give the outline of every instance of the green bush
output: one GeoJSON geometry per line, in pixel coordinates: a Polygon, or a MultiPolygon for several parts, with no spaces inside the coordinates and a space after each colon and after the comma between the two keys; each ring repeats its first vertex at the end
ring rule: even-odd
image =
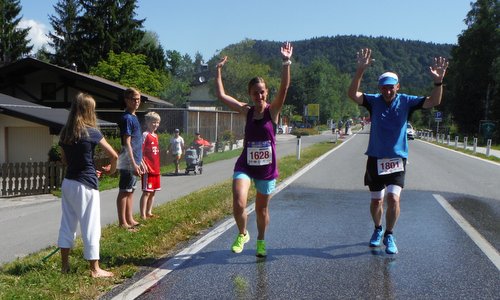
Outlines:
{"type": "Polygon", "coordinates": [[[62,151],[61,147],[57,144],[59,143],[56,143],[52,145],[53,146],[49,149],[48,156],[48,160],[52,162],[53,161],[61,161],[62,151]]]}
{"type": "Polygon", "coordinates": [[[293,135],[300,136],[304,136],[315,135],[319,133],[318,129],[316,128],[293,128],[291,134],[293,135]]]}

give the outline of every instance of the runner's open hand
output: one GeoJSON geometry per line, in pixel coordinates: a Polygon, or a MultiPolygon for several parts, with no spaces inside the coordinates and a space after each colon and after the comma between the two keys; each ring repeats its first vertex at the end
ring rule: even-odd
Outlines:
{"type": "Polygon", "coordinates": [[[442,82],[446,72],[447,66],[448,68],[449,63],[447,59],[442,57],[436,57],[435,59],[434,57],[434,62],[433,66],[430,66],[429,69],[434,79],[434,82],[438,83],[442,82]]]}
{"type": "Polygon", "coordinates": [[[362,69],[364,70],[375,60],[371,58],[371,56],[372,50],[368,48],[364,48],[357,52],[357,67],[362,69]]]}
{"type": "Polygon", "coordinates": [[[291,57],[293,52],[293,47],[290,42],[285,42],[281,48],[281,52],[283,60],[285,61],[290,60],[291,57]]]}

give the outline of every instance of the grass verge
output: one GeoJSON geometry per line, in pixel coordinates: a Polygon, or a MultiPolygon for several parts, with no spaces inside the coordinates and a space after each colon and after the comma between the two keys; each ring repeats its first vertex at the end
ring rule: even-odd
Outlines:
{"type": "MultiPolygon", "coordinates": [[[[69,274],[60,274],[60,253],[46,258],[55,249],[52,247],[0,267],[0,299],[95,299],[131,277],[142,267],[149,266],[164,256],[169,256],[177,250],[176,246],[195,237],[203,230],[212,226],[217,222],[231,215],[232,209],[231,180],[194,192],[184,197],[154,208],[160,218],[144,221],[138,232],[132,233],[111,225],[102,229],[100,266],[115,273],[115,277],[104,279],[94,279],[89,276],[88,263],[83,258],[83,247],[79,238],[70,256],[71,270],[69,274]]],[[[304,149],[301,154],[301,158],[298,162],[294,155],[285,157],[279,160],[280,176],[279,183],[315,159],[339,144],[325,142],[316,144],[304,149]]],[[[249,202],[253,201],[254,194],[250,193],[249,202]]]]}
{"type": "MultiPolygon", "coordinates": [[[[430,141],[424,140],[424,141],[446,148],[456,151],[464,153],[484,159],[499,163],[500,163],[500,158],[496,156],[492,155],[488,156],[482,153],[471,151],[473,150],[467,149],[463,149],[463,147],[456,147],[453,145],[448,145],[444,143],[439,143],[435,141],[430,141]]],[[[500,150],[500,146],[495,146],[491,149],[500,150]]]]}

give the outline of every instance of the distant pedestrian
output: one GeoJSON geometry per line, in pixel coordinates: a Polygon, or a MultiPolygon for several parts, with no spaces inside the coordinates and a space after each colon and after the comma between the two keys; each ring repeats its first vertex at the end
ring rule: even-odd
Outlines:
{"type": "Polygon", "coordinates": [[[143,133],[143,164],[145,169],[141,179],[143,193],[140,200],[140,213],[142,219],[153,218],[157,216],[152,213],[153,202],[154,203],[155,192],[161,190],[160,165],[160,150],[158,138],[156,131],[160,124],[161,119],[157,112],[148,112],[145,116],[146,129],[143,133]]]}
{"type": "Polygon", "coordinates": [[[333,119],[331,122],[331,128],[332,134],[335,134],[336,132],[336,128],[337,124],[333,119]]]}
{"type": "Polygon", "coordinates": [[[357,53],[357,69],[348,91],[348,96],[359,105],[365,106],[370,113],[371,122],[369,143],[366,153],[368,157],[366,166],[365,183],[369,188],[371,195],[370,211],[375,225],[375,229],[370,240],[370,247],[380,246],[382,239],[388,254],[394,254],[398,252],[393,231],[400,214],[400,194],[404,186],[406,168],[405,168],[408,155],[408,144],[406,131],[408,119],[412,112],[417,109],[428,109],[440,104],[443,92],[443,81],[449,61],[441,57],[434,59],[434,64],[429,68],[434,87],[429,97],[399,94],[400,84],[397,74],[390,72],[383,73],[378,80],[379,94],[368,94],[360,91],[360,87],[362,76],[372,61],[370,49],[364,48],[357,53]],[[384,210],[384,199],[387,192],[386,228],[385,233],[382,226],[382,218],[384,210]]]}
{"type": "Polygon", "coordinates": [[[141,95],[136,89],[130,88],[124,92],[124,98],[126,109],[120,121],[120,127],[121,143],[122,149],[120,154],[118,167],[120,171],[119,188],[119,192],[117,198],[117,206],[119,226],[131,231],[136,231],[135,227],[140,224],[133,218],[133,193],[136,189],[137,177],[143,175],[142,156],[142,131],[136,112],[140,105],[141,101],[141,95]]]}
{"type": "Polygon", "coordinates": [[[342,120],[339,120],[338,123],[337,129],[340,135],[342,135],[342,130],[343,124],[344,124],[342,120]]]}
{"type": "Polygon", "coordinates": [[[261,258],[266,256],[265,232],[269,223],[269,210],[268,205],[275,187],[278,171],[276,155],[276,143],[275,130],[281,110],[285,101],[287,92],[290,82],[290,67],[293,47],[290,43],[285,43],[281,48],[281,54],[283,61],[281,75],[281,83],[273,101],[268,105],[267,98],[269,94],[268,88],[263,78],[255,77],[248,83],[248,92],[253,104],[252,106],[240,101],[225,93],[222,80],[222,69],[227,60],[226,56],[217,64],[216,83],[216,96],[233,110],[246,115],[245,135],[244,139],[245,143],[243,150],[235,165],[233,179],[233,213],[239,232],[231,248],[233,252],[238,253],[242,252],[245,244],[250,238],[247,228],[247,218],[246,209],[248,192],[253,179],[257,191],[255,205],[258,232],[256,249],[256,255],[261,258]]]}
{"type": "Polygon", "coordinates": [[[170,140],[170,144],[169,151],[173,158],[174,163],[175,167],[175,174],[178,175],[180,171],[179,169],[180,161],[185,150],[185,144],[184,140],[182,136],[180,136],[180,130],[175,128],[174,132],[174,136],[170,140]]]}
{"type": "Polygon", "coordinates": [[[58,240],[58,245],[61,250],[62,272],[67,274],[70,270],[69,253],[74,244],[78,222],[80,223],[81,234],[84,247],[84,256],[89,262],[92,277],[110,277],[114,274],[99,267],[99,257],[101,231],[100,212],[100,196],[98,188],[98,171],[107,174],[115,173],[118,155],[106,140],[98,129],[95,111],[95,102],[91,95],[79,93],[73,101],[66,124],[61,131],[59,144],[62,148],[62,161],[67,165],[66,174],[61,187],[62,195],[61,199],[62,215],[58,240]],[[97,171],[93,159],[94,150],[98,144],[111,158],[111,164],[97,171]]]}

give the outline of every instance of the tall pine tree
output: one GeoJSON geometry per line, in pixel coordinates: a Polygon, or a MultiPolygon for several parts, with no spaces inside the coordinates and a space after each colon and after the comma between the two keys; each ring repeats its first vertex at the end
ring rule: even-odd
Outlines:
{"type": "Polygon", "coordinates": [[[54,54],[50,55],[52,63],[64,67],[69,67],[74,63],[76,64],[80,55],[79,44],[80,44],[77,38],[78,18],[81,8],[77,0],[59,0],[57,4],[53,6],[57,15],[50,15],[49,19],[54,31],[50,31],[48,35],[50,39],[49,45],[54,49],[54,54]]]}
{"type": "Polygon", "coordinates": [[[471,10],[467,15],[465,22],[468,27],[459,37],[457,46],[452,49],[452,58],[448,79],[450,96],[445,103],[450,109],[461,133],[468,134],[478,134],[480,120],[489,119],[500,119],[499,115],[492,115],[492,108],[499,107],[499,87],[498,76],[500,57],[500,7],[498,0],[479,0],[471,5],[471,10]]]}
{"type": "Polygon", "coordinates": [[[21,58],[26,55],[32,50],[33,46],[28,46],[29,40],[27,38],[30,28],[21,29],[17,28],[22,17],[18,17],[21,10],[20,0],[0,0],[0,66],[14,61],[21,58]]]}
{"type": "Polygon", "coordinates": [[[107,58],[108,53],[112,51],[116,53],[127,52],[136,54],[145,31],[141,30],[144,20],[135,19],[136,0],[79,0],[80,5],[83,7],[83,14],[79,19],[78,37],[81,44],[81,58],[79,63],[83,72],[88,72],[91,66],[96,66],[99,61],[107,58]]]}

